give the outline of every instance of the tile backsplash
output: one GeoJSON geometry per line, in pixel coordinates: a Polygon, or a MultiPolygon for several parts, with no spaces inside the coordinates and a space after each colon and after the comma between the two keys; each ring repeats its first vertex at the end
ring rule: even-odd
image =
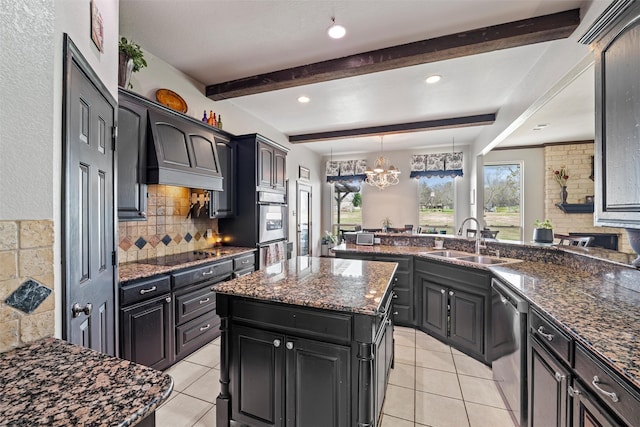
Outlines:
{"type": "Polygon", "coordinates": [[[118,260],[120,264],[135,261],[210,247],[214,245],[217,235],[217,219],[199,219],[187,218],[191,203],[191,189],[187,188],[164,185],[148,185],[147,216],[147,221],[135,221],[119,222],[118,229],[118,260]],[[207,235],[207,230],[211,230],[213,235],[207,235]]]}
{"type": "Polygon", "coordinates": [[[53,220],[19,220],[15,221],[0,221],[0,353],[44,337],[53,336],[55,321],[54,275],[53,262],[54,233],[53,220]]]}

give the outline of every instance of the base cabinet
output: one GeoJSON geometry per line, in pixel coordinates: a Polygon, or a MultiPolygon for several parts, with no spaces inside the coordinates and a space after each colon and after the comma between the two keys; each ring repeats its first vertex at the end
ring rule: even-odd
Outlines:
{"type": "Polygon", "coordinates": [[[571,411],[573,421],[571,424],[572,427],[624,427],[624,425],[614,420],[607,410],[588,392],[581,382],[576,380],[573,385],[569,390],[573,400],[571,411]]]}
{"type": "Polygon", "coordinates": [[[231,392],[234,397],[232,404],[233,419],[244,424],[258,427],[265,426],[350,426],[350,382],[346,380],[351,377],[350,368],[351,351],[350,347],[320,342],[237,325],[231,331],[231,392]]]}

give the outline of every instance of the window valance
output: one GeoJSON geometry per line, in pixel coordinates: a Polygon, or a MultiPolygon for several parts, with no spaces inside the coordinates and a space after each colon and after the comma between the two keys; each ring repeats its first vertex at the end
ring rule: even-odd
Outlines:
{"type": "Polygon", "coordinates": [[[419,155],[413,155],[411,159],[411,169],[410,178],[431,177],[435,176],[442,177],[451,176],[449,177],[463,176],[463,152],[453,152],[451,153],[442,153],[419,155]]]}
{"type": "Polygon", "coordinates": [[[327,182],[335,182],[364,181],[366,177],[365,171],[367,167],[367,163],[365,159],[353,160],[328,161],[326,165],[326,176],[327,182]]]}

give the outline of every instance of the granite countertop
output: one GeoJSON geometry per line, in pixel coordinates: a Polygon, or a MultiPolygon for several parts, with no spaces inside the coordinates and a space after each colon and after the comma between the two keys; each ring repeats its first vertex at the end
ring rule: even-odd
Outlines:
{"type": "Polygon", "coordinates": [[[558,265],[529,262],[524,262],[512,265],[489,268],[496,276],[508,283],[532,303],[564,328],[570,335],[607,361],[609,365],[636,386],[640,391],[640,272],[632,269],[612,268],[610,272],[605,272],[595,275],[558,265]]]}
{"type": "Polygon", "coordinates": [[[173,380],[169,375],[137,364],[52,338],[46,338],[25,346],[0,354],[0,425],[41,425],[56,426],[79,425],[108,426],[133,426],[157,409],[169,396],[173,387],[173,380]]]}
{"type": "Polygon", "coordinates": [[[397,267],[396,263],[352,260],[333,258],[297,257],[242,277],[215,285],[215,291],[219,293],[268,301],[331,310],[371,315],[377,315],[397,267]]]}
{"type": "Polygon", "coordinates": [[[166,266],[153,264],[153,260],[147,261],[143,260],[136,262],[119,265],[119,270],[118,274],[120,283],[126,282],[142,278],[151,277],[155,275],[168,273],[185,268],[209,263],[231,258],[246,253],[256,251],[256,248],[241,247],[224,246],[206,250],[216,252],[216,256],[202,259],[189,261],[176,265],[166,266]]]}

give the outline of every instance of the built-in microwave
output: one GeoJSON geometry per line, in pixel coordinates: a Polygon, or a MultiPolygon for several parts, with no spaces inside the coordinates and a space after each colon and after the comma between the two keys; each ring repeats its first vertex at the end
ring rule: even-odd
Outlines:
{"type": "Polygon", "coordinates": [[[259,243],[263,243],[278,240],[286,239],[287,215],[287,206],[282,204],[259,204],[259,243]]]}

